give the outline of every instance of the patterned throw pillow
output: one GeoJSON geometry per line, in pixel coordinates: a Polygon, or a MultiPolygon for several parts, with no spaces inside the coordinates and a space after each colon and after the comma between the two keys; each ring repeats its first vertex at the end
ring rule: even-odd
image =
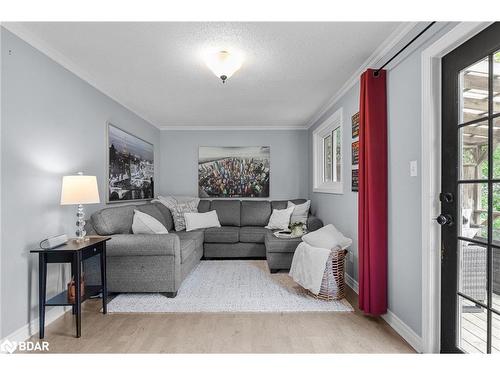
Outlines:
{"type": "Polygon", "coordinates": [[[184,217],[184,213],[198,213],[197,205],[197,201],[186,201],[188,202],[179,203],[174,206],[170,209],[172,214],[173,219],[176,232],[177,231],[181,231],[186,229],[185,219],[184,217]]]}
{"type": "Polygon", "coordinates": [[[167,207],[171,212],[174,223],[175,230],[178,231],[184,230],[186,228],[185,224],[184,213],[189,212],[198,212],[198,209],[197,209],[200,199],[198,198],[179,196],[175,197],[176,196],[158,196],[158,199],[152,201],[161,203],[167,207]]]}

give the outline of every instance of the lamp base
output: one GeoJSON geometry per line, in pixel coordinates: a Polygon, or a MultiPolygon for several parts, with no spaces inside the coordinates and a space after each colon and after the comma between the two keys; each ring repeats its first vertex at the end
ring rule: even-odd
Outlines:
{"type": "Polygon", "coordinates": [[[75,233],[77,237],[77,241],[79,242],[83,242],[88,241],[88,238],[86,239],[85,240],[86,232],[84,228],[85,224],[84,216],[85,218],[84,208],[82,204],[78,205],[77,213],[76,215],[77,219],[76,223],[77,229],[75,233]]]}

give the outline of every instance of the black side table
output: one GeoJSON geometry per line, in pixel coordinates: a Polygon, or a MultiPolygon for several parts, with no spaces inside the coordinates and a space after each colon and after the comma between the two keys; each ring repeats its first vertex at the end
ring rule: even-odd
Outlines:
{"type": "Polygon", "coordinates": [[[90,236],[88,241],[82,242],[78,242],[73,239],[61,246],[53,249],[37,249],[29,252],[39,254],[39,335],[40,339],[44,339],[45,313],[46,306],[72,306],[73,314],[76,314],[76,336],[78,339],[81,335],[81,303],[89,297],[102,292],[103,315],[107,313],[106,263],[106,242],[112,237],[96,236],[90,236]],[[71,263],[71,270],[72,276],[75,281],[76,296],[75,303],[69,303],[66,290],[46,301],[46,290],[47,268],[47,263],[71,263]],[[85,285],[85,296],[81,297],[80,282],[82,271],[82,262],[86,259],[100,254],[101,285],[85,285]]]}

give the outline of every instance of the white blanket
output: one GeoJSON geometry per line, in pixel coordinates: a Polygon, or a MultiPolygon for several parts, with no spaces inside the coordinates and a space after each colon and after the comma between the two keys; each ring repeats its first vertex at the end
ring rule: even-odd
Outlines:
{"type": "Polygon", "coordinates": [[[305,242],[301,242],[296,249],[289,274],[298,284],[315,294],[319,293],[327,261],[330,254],[330,250],[311,246],[305,242]]]}

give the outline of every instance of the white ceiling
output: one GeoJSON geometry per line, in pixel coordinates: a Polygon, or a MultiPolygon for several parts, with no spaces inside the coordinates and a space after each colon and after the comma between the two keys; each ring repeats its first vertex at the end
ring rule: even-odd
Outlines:
{"type": "Polygon", "coordinates": [[[227,127],[304,128],[312,119],[392,33],[396,33],[401,24],[384,22],[277,23],[170,23],[110,23],[62,23],[15,23],[11,30],[24,30],[20,35],[86,80],[159,128],[205,127],[222,128],[227,127]],[[246,56],[243,66],[224,86],[205,65],[201,55],[206,49],[214,47],[224,49],[236,48],[246,56]]]}

